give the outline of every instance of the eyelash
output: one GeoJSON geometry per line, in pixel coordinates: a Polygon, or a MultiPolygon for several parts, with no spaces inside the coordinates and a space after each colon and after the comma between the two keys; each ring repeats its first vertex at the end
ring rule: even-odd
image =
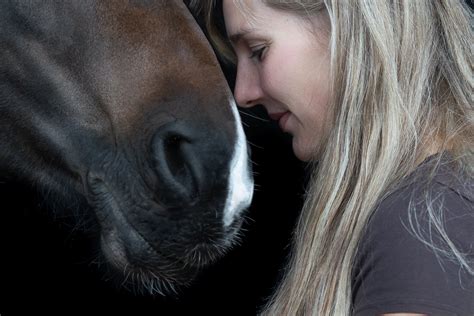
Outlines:
{"type": "Polygon", "coordinates": [[[257,48],[259,49],[252,50],[251,55],[248,57],[252,59],[258,58],[259,61],[261,61],[263,57],[263,54],[266,48],[267,48],[266,46],[262,46],[262,47],[257,48]]]}

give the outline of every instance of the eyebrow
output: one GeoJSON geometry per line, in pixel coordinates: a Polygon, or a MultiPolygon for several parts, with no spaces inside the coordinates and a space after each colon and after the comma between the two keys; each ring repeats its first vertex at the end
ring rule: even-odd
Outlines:
{"type": "Polygon", "coordinates": [[[246,35],[251,32],[252,32],[252,29],[241,29],[243,30],[239,30],[239,31],[228,36],[231,43],[236,44],[246,35]]]}

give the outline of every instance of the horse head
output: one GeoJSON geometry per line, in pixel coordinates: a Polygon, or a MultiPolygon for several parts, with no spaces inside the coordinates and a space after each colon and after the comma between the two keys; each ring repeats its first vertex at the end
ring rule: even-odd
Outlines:
{"type": "Polygon", "coordinates": [[[250,172],[246,142],[234,101],[211,48],[184,4],[180,1],[120,0],[48,1],[23,1],[11,0],[0,3],[0,169],[28,181],[42,192],[48,192],[48,199],[62,200],[69,204],[81,204],[81,212],[90,212],[96,224],[102,252],[110,265],[125,276],[134,274],[153,291],[164,291],[168,286],[187,284],[203,266],[218,257],[233,244],[242,221],[242,213],[252,198],[253,182],[250,172]]]}

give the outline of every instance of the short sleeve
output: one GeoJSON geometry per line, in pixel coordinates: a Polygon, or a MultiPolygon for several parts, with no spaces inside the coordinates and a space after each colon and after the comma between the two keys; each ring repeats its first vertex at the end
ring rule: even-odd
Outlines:
{"type": "MultiPolygon", "coordinates": [[[[387,197],[378,207],[368,225],[357,252],[353,274],[353,315],[359,316],[374,315],[385,313],[423,313],[431,316],[474,315],[474,277],[457,262],[435,252],[418,238],[416,232],[438,244],[443,238],[429,225],[426,203],[413,203],[413,196],[419,194],[415,183],[387,197]],[[410,216],[410,209],[416,213],[416,217],[410,216]]],[[[474,211],[473,202],[455,190],[440,183],[435,183],[436,200],[443,205],[443,221],[448,235],[457,248],[465,254],[471,266],[474,261],[474,211]]]]}

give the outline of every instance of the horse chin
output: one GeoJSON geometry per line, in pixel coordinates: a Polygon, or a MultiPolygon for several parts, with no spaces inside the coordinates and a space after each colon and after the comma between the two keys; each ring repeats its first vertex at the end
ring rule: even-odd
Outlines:
{"type": "Polygon", "coordinates": [[[134,241],[133,245],[128,245],[122,240],[121,235],[117,229],[113,229],[101,235],[101,249],[106,260],[113,269],[117,284],[136,293],[147,295],[161,295],[166,296],[178,294],[180,288],[189,286],[201,270],[223,256],[226,252],[239,238],[231,235],[219,242],[211,243],[199,243],[189,248],[182,257],[174,257],[174,255],[160,253],[151,246],[135,231],[131,230],[127,232],[129,239],[134,241]]]}
{"type": "MultiPolygon", "coordinates": [[[[172,295],[177,295],[182,287],[187,287],[196,276],[198,272],[187,272],[188,278],[186,279],[176,279],[160,270],[155,270],[150,267],[144,267],[126,264],[123,267],[113,266],[115,269],[109,272],[108,276],[114,283],[117,288],[123,289],[137,294],[154,296],[155,295],[167,296],[172,295]]],[[[109,260],[114,260],[116,265],[118,261],[115,257],[109,260]]],[[[107,256],[108,252],[104,252],[107,256]]],[[[109,256],[114,254],[109,253],[109,256]]]]}
{"type": "Polygon", "coordinates": [[[165,235],[159,244],[146,238],[146,234],[139,230],[125,218],[123,211],[113,199],[108,199],[110,204],[106,206],[102,204],[96,212],[100,224],[100,243],[103,256],[111,269],[113,278],[119,286],[131,290],[136,293],[151,295],[170,295],[177,294],[180,288],[189,286],[201,270],[219,259],[240,240],[240,228],[244,218],[237,219],[229,226],[220,228],[222,233],[211,236],[192,237],[188,236],[181,236],[178,242],[174,244],[167,241],[165,235]]]}
{"type": "MultiPolygon", "coordinates": [[[[198,270],[175,259],[173,263],[167,258],[157,252],[144,240],[137,242],[132,246],[126,245],[120,237],[117,230],[111,230],[104,234],[101,234],[101,246],[102,252],[108,264],[112,269],[114,278],[117,284],[136,293],[155,295],[167,295],[177,293],[177,288],[188,285],[194,278],[197,274],[198,270]]],[[[138,235],[133,231],[129,231],[129,235],[138,235]]]]}

